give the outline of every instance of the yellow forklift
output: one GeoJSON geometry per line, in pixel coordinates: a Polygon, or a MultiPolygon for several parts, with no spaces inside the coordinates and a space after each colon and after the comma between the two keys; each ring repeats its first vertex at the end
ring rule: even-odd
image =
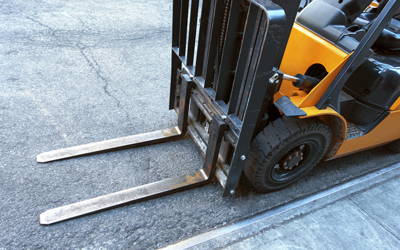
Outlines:
{"type": "Polygon", "coordinates": [[[224,189],[223,196],[232,195],[243,172],[258,191],[267,192],[282,188],[296,181],[315,166],[321,159],[328,160],[385,144],[394,151],[400,152],[400,30],[400,22],[397,18],[400,2],[395,0],[370,1],[360,0],[315,0],[299,9],[300,0],[173,0],[172,40],[170,100],[169,107],[178,113],[178,125],[174,127],[158,131],[42,153],[37,156],[37,161],[42,163],[96,153],[141,146],[184,138],[189,135],[199,147],[205,158],[204,165],[195,172],[61,207],[51,209],[40,215],[40,224],[50,224],[121,205],[194,187],[217,179],[224,189]]]}

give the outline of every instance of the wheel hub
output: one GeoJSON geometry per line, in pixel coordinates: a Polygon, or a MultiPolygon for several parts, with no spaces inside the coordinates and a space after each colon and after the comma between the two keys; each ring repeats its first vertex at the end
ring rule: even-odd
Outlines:
{"type": "Polygon", "coordinates": [[[301,146],[293,151],[285,158],[284,158],[282,166],[284,170],[290,170],[295,167],[299,165],[299,164],[303,159],[304,154],[303,154],[302,150],[304,149],[304,145],[301,146]]]}

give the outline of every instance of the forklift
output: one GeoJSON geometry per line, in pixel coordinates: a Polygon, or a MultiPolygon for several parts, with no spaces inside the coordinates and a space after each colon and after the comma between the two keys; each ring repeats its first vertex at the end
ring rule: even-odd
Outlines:
{"type": "Polygon", "coordinates": [[[49,210],[40,215],[40,224],[47,225],[110,208],[187,189],[217,180],[223,188],[223,196],[234,195],[242,172],[259,192],[269,192],[286,187],[300,178],[322,160],[329,160],[385,144],[395,152],[400,152],[400,26],[400,1],[392,0],[373,1],[359,0],[322,0],[306,1],[307,6],[300,6],[300,0],[173,0],[171,68],[169,109],[175,110],[178,115],[177,126],[158,131],[46,152],[37,156],[37,162],[42,163],[97,153],[142,146],[185,138],[189,135],[200,149],[205,158],[204,163],[198,171],[49,210]]]}

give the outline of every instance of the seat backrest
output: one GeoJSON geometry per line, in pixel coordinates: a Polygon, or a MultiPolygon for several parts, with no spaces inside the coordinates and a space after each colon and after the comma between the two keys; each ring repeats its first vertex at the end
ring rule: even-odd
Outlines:
{"type": "Polygon", "coordinates": [[[349,25],[354,22],[355,19],[370,5],[371,1],[361,0],[322,0],[322,1],[327,3],[342,11],[346,16],[347,20],[347,25],[349,25]]]}
{"type": "Polygon", "coordinates": [[[370,106],[383,110],[388,110],[390,108],[400,95],[400,56],[394,54],[382,56],[380,55],[374,55],[354,71],[346,83],[343,89],[348,93],[359,101],[370,106]]]}

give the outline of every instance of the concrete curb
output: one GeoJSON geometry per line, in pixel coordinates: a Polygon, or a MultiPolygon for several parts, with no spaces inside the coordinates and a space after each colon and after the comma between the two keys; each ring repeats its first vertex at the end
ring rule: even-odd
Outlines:
{"type": "Polygon", "coordinates": [[[292,220],[297,217],[304,215],[323,208],[329,204],[333,203],[350,195],[365,190],[394,178],[400,176],[400,162],[399,162],[369,173],[346,182],[305,197],[292,201],[288,203],[266,211],[236,222],[205,233],[190,238],[169,246],[162,249],[210,249],[221,248],[225,246],[248,238],[255,234],[269,229],[281,224],[292,220]]]}

